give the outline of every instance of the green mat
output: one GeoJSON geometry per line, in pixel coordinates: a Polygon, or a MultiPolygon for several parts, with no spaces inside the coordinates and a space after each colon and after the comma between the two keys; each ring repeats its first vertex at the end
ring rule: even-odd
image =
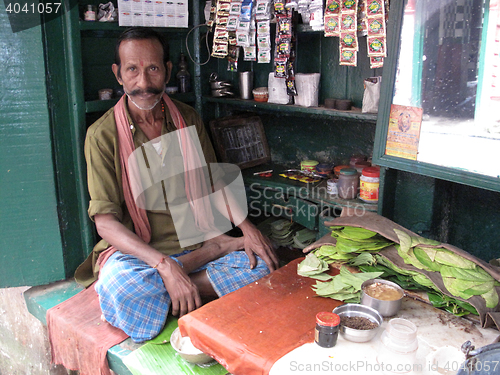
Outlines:
{"type": "Polygon", "coordinates": [[[123,361],[132,374],[137,375],[162,375],[166,374],[173,375],[179,374],[194,375],[223,375],[227,374],[227,370],[215,361],[209,363],[201,366],[195,365],[187,362],[178,355],[169,342],[172,332],[178,327],[177,318],[169,317],[166,325],[162,332],[154,339],[145,342],[145,344],[125,357],[123,361]]]}

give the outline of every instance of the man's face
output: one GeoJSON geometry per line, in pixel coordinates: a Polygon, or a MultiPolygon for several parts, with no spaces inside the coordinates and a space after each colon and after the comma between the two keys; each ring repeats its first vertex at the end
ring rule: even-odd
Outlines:
{"type": "Polygon", "coordinates": [[[125,40],[120,45],[119,50],[121,66],[113,64],[113,71],[119,83],[123,85],[124,90],[138,107],[142,109],[152,109],[163,94],[165,85],[169,80],[171,68],[170,62],[166,68],[163,62],[163,55],[161,43],[156,40],[143,39],[145,40],[125,40]],[[118,69],[120,69],[121,78],[118,73],[118,69]]]}

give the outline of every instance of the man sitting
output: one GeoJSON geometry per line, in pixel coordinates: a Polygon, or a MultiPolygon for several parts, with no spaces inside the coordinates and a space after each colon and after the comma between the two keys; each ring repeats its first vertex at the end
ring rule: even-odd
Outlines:
{"type": "MultiPolygon", "coordinates": [[[[117,43],[112,69],[125,94],[118,103],[88,129],[85,146],[90,198],[89,213],[102,240],[96,245],[92,253],[76,272],[76,280],[87,286],[98,278],[95,286],[104,318],[112,325],[121,329],[138,343],[155,337],[163,328],[170,306],[172,314],[181,316],[201,306],[203,297],[215,297],[224,295],[260,278],[278,267],[278,261],[270,242],[246,217],[235,223],[243,233],[243,237],[232,237],[222,234],[199,243],[182,247],[174,223],[172,202],[181,202],[192,208],[182,215],[184,225],[196,224],[205,233],[210,226],[211,212],[194,208],[198,203],[196,191],[199,187],[196,173],[186,168],[186,162],[206,160],[207,164],[216,162],[215,154],[200,117],[191,107],[171,99],[163,93],[171,74],[172,64],[169,60],[168,45],[161,35],[149,28],[131,28],[123,33],[117,43]],[[136,149],[145,153],[154,150],[157,159],[177,167],[184,165],[183,172],[175,178],[160,182],[146,199],[163,202],[163,209],[147,209],[139,204],[138,194],[134,193],[133,168],[129,159],[136,149]],[[193,125],[196,130],[194,138],[187,131],[168,139],[179,139],[180,152],[171,158],[166,156],[169,147],[162,137],[182,130],[193,125]],[[204,155],[190,154],[186,149],[199,141],[204,155]]],[[[222,213],[227,205],[219,202],[218,209],[222,213]]]]}

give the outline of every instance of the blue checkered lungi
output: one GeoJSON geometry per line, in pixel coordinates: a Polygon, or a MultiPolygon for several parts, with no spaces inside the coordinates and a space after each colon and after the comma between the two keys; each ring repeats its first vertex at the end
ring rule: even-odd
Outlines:
{"type": "MultiPolygon", "coordinates": [[[[132,256],[117,251],[109,257],[104,266],[100,271],[99,278],[94,286],[99,296],[100,306],[106,320],[112,325],[121,329],[131,337],[134,342],[141,342],[152,339],[160,333],[165,323],[169,309],[171,301],[158,271],[142,261],[132,256]]],[[[257,257],[258,261],[257,265],[254,269],[250,269],[250,263],[245,251],[236,251],[214,261],[208,263],[193,272],[205,270],[212,285],[219,297],[236,290],[267,275],[269,271],[264,261],[257,257]]],[[[188,252],[186,251],[171,257],[179,263],[181,262],[175,258],[188,252]]]]}

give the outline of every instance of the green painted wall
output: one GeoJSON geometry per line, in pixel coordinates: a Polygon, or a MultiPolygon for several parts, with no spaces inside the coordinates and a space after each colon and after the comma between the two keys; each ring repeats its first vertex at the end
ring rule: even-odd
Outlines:
{"type": "Polygon", "coordinates": [[[389,169],[385,175],[382,214],[403,226],[425,237],[434,239],[454,245],[486,261],[500,257],[500,193],[478,188],[393,169],[389,169]]]}
{"type": "Polygon", "coordinates": [[[1,151],[0,164],[0,191],[2,198],[0,213],[0,227],[2,234],[0,241],[0,287],[41,284],[65,277],[62,255],[62,248],[58,217],[48,108],[45,79],[45,69],[40,26],[15,33],[12,32],[2,1],[0,7],[0,147],[1,151]]]}

